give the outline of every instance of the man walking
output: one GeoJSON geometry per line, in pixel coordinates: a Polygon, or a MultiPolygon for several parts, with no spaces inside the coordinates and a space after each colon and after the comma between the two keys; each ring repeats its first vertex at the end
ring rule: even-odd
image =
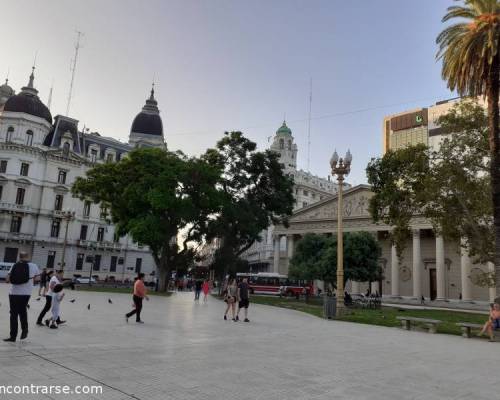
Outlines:
{"type": "Polygon", "coordinates": [[[134,284],[133,299],[135,309],[125,315],[126,322],[128,323],[128,319],[135,314],[136,316],[136,322],[142,324],[143,322],[140,317],[141,312],[142,308],[143,299],[149,300],[144,283],[145,274],[140,272],[134,284]]]}
{"type": "MultiPolygon", "coordinates": [[[[42,322],[45,315],[51,308],[54,293],[53,291],[56,285],[62,284],[63,276],[63,270],[58,270],[51,278],[48,285],[48,290],[45,297],[46,302],[44,307],[40,313],[37,320],[37,325],[44,326],[43,322],[42,322]]],[[[61,320],[59,316],[58,318],[57,324],[62,324],[66,322],[61,320]]]]}
{"type": "Polygon", "coordinates": [[[18,319],[20,320],[21,328],[21,340],[26,339],[28,334],[28,325],[27,306],[35,284],[38,279],[40,273],[37,265],[28,261],[29,257],[28,252],[20,252],[19,257],[19,261],[13,265],[6,278],[6,283],[11,283],[11,287],[9,295],[10,315],[10,336],[3,341],[8,342],[16,342],[18,331],[18,319]]]}
{"type": "Polygon", "coordinates": [[[45,296],[46,292],[47,276],[47,268],[43,268],[42,272],[40,277],[39,288],[38,296],[45,296]]]}
{"type": "Polygon", "coordinates": [[[242,282],[238,285],[238,299],[239,297],[238,311],[236,317],[237,322],[239,319],[239,313],[242,308],[244,309],[244,322],[250,322],[248,318],[249,296],[249,287],[247,278],[243,278],[242,282]]]}
{"type": "Polygon", "coordinates": [[[199,279],[198,278],[195,282],[195,301],[199,301],[200,295],[202,288],[202,281],[199,279]]]}

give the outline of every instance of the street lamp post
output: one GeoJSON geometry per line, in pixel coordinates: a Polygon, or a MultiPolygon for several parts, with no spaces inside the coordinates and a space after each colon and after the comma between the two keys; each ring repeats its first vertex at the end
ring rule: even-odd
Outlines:
{"type": "Polygon", "coordinates": [[[348,150],[344,158],[340,158],[335,150],[330,161],[332,175],[337,175],[338,183],[339,183],[337,209],[338,214],[337,239],[337,275],[336,304],[336,317],[343,315],[344,309],[344,283],[343,252],[343,189],[344,177],[349,175],[352,158],[350,151],[348,150]]]}
{"type": "Polygon", "coordinates": [[[61,270],[64,270],[65,264],[65,258],[67,242],[68,231],[69,223],[75,216],[75,211],[71,210],[65,210],[60,212],[60,214],[65,221],[66,221],[65,232],[63,244],[61,263],[61,270]]]}

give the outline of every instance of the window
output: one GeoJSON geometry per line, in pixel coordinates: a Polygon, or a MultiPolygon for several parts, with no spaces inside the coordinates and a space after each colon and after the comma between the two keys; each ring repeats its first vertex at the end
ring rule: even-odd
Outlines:
{"type": "Polygon", "coordinates": [[[66,182],[67,171],[61,170],[59,170],[58,177],[58,183],[61,184],[65,184],[66,182]]]}
{"type": "Polygon", "coordinates": [[[112,153],[108,153],[106,158],[106,162],[112,162],[114,161],[114,157],[112,153]]]}
{"type": "Polygon", "coordinates": [[[94,258],[93,270],[95,271],[99,271],[100,269],[101,259],[101,255],[95,255],[94,258]]]}
{"type": "Polygon", "coordinates": [[[137,258],[136,260],[135,271],[138,275],[141,271],[142,267],[142,258],[137,258]]]}
{"type": "Polygon", "coordinates": [[[63,200],[63,195],[56,195],[55,198],[54,210],[60,211],[62,210],[63,200]]]}
{"type": "Polygon", "coordinates": [[[56,219],[52,221],[51,230],[50,236],[55,238],[59,237],[60,225],[60,220],[58,219],[56,219]]]}
{"type": "Polygon", "coordinates": [[[87,235],[88,227],[87,225],[81,225],[80,238],[80,240],[85,240],[87,239],[87,235]]]}
{"type": "Polygon", "coordinates": [[[280,149],[283,150],[284,148],[284,139],[280,139],[279,144],[280,142],[280,149]]]}
{"type": "Polygon", "coordinates": [[[21,229],[22,219],[22,217],[20,216],[13,216],[11,221],[10,232],[13,233],[19,233],[21,229]]]}
{"type": "Polygon", "coordinates": [[[14,132],[14,128],[12,126],[8,128],[6,135],[6,141],[7,143],[12,141],[12,137],[14,132]]]}
{"type": "Polygon", "coordinates": [[[21,164],[20,175],[23,176],[28,176],[29,166],[29,164],[27,163],[23,163],[21,164]]]}
{"type": "Polygon", "coordinates": [[[1,160],[0,163],[0,173],[6,173],[7,169],[7,165],[8,161],[6,160],[1,160]]]}
{"type": "Polygon", "coordinates": [[[103,205],[101,205],[100,208],[100,219],[106,219],[107,215],[108,217],[107,207],[103,205]]]}
{"type": "Polygon", "coordinates": [[[64,157],[68,157],[70,149],[70,144],[69,142],[65,142],[63,146],[63,155],[64,157]]]}
{"type": "Polygon", "coordinates": [[[28,146],[32,146],[33,142],[33,132],[30,130],[29,129],[26,133],[26,145],[28,146]]]}
{"type": "Polygon", "coordinates": [[[304,190],[303,192],[304,196],[308,196],[309,194],[307,190],[304,190]]]}
{"type": "Polygon", "coordinates": [[[302,205],[302,207],[305,207],[309,204],[307,202],[303,202],[302,205]]]}
{"type": "Polygon", "coordinates": [[[85,201],[84,204],[84,208],[83,213],[84,217],[88,217],[90,216],[91,206],[91,202],[89,201],[85,201]]]}
{"type": "Polygon", "coordinates": [[[292,146],[292,142],[290,141],[288,141],[288,147],[287,145],[289,151],[290,149],[291,151],[292,146]]]}
{"type": "Polygon", "coordinates": [[[56,252],[54,251],[48,251],[48,254],[46,266],[47,269],[52,269],[54,268],[56,252]]]}
{"type": "Polygon", "coordinates": [[[116,272],[117,261],[118,257],[116,256],[111,256],[110,271],[111,272],[116,272]]]}
{"type": "Polygon", "coordinates": [[[19,188],[17,189],[16,200],[16,204],[18,205],[22,205],[24,204],[25,190],[24,188],[19,188]]]}
{"type": "Polygon", "coordinates": [[[98,228],[97,239],[98,242],[102,242],[104,239],[104,228],[102,227],[100,228],[98,228]]]}
{"type": "Polygon", "coordinates": [[[118,243],[120,239],[120,237],[117,232],[116,229],[113,235],[113,241],[116,243],[118,243]]]}
{"type": "Polygon", "coordinates": [[[84,258],[84,254],[82,253],[78,253],[77,256],[75,270],[82,270],[83,268],[84,258]]]}
{"type": "Polygon", "coordinates": [[[95,149],[91,149],[90,158],[91,158],[91,162],[95,163],[97,160],[98,151],[95,149]]]}
{"type": "Polygon", "coordinates": [[[3,185],[0,185],[0,201],[2,199],[3,189],[3,185]]]}

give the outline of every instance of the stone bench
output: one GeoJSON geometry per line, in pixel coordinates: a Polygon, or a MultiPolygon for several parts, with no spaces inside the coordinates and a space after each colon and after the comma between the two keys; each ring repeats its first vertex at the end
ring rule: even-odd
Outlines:
{"type": "MultiPolygon", "coordinates": [[[[471,338],[472,336],[472,331],[473,329],[477,330],[481,330],[484,326],[481,324],[468,323],[464,322],[460,322],[455,324],[460,327],[462,331],[462,336],[466,338],[471,338]]],[[[500,337],[500,330],[495,330],[493,331],[494,337],[495,339],[500,337]]]]}
{"type": "Polygon", "coordinates": [[[438,320],[422,318],[414,317],[396,316],[397,320],[400,320],[402,324],[402,328],[407,330],[411,330],[411,324],[415,325],[416,323],[424,325],[428,330],[429,333],[436,333],[437,325],[443,321],[438,320]]]}

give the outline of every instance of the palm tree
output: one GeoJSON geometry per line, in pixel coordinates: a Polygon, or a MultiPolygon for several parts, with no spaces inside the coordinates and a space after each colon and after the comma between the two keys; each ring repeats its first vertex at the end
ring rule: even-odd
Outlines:
{"type": "Polygon", "coordinates": [[[500,294],[500,138],[499,115],[499,79],[500,57],[499,53],[500,37],[500,0],[464,0],[463,6],[450,6],[442,20],[444,22],[458,18],[460,21],[444,29],[438,36],[436,41],[439,46],[437,58],[443,60],[442,75],[451,90],[456,90],[460,96],[486,96],[488,103],[489,144],[491,157],[490,169],[495,233],[495,278],[497,294],[500,294]]]}

